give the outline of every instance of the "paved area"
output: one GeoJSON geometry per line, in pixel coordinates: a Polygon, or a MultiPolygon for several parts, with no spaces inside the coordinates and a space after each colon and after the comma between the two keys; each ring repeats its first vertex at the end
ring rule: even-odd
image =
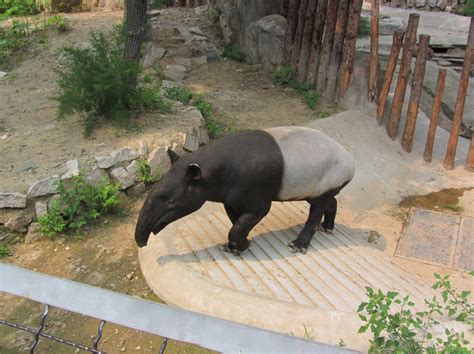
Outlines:
{"type": "Polygon", "coordinates": [[[474,269],[474,219],[463,217],[456,215],[443,214],[421,209],[413,208],[403,230],[395,255],[399,257],[405,258],[440,266],[462,270],[468,272],[474,269]]]}

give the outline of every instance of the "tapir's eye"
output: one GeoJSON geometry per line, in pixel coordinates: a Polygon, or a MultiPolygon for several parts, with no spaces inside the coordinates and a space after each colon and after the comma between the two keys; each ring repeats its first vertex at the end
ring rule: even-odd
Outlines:
{"type": "Polygon", "coordinates": [[[169,199],[168,202],[168,206],[173,207],[175,204],[175,200],[173,199],[169,199]]]}

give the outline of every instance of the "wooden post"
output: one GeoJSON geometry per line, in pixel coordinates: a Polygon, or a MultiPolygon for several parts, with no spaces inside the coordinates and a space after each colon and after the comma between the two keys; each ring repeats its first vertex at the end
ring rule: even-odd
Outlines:
{"type": "Polygon", "coordinates": [[[299,57],[297,71],[297,81],[302,83],[306,80],[307,67],[311,49],[312,43],[312,39],[314,30],[315,18],[316,9],[318,1],[316,0],[311,0],[308,5],[307,10],[303,35],[301,50],[299,57]]]}
{"type": "Polygon", "coordinates": [[[387,69],[381,91],[378,98],[377,111],[377,123],[380,125],[382,122],[386,104],[388,93],[389,93],[393,78],[393,75],[396,67],[401,46],[402,46],[403,40],[405,33],[404,31],[395,31],[393,37],[392,45],[388,64],[387,69]]]}
{"type": "Polygon", "coordinates": [[[321,94],[325,91],[326,83],[327,73],[331,56],[333,42],[335,29],[336,25],[338,5],[339,5],[339,0],[329,0],[327,12],[326,25],[322,47],[321,55],[320,59],[320,63],[318,71],[316,85],[317,83],[317,91],[321,94]]]}
{"type": "Polygon", "coordinates": [[[428,57],[430,37],[429,35],[420,35],[418,50],[413,78],[405,126],[402,143],[403,149],[408,152],[412,152],[413,139],[416,126],[416,121],[418,114],[419,104],[421,96],[422,88],[425,72],[426,62],[428,57]]]}
{"type": "Polygon", "coordinates": [[[298,21],[294,41],[291,54],[290,64],[296,69],[301,48],[304,30],[305,24],[307,6],[309,0],[301,0],[300,6],[298,14],[298,21]]]}
{"type": "Polygon", "coordinates": [[[465,170],[470,172],[474,172],[474,134],[472,134],[469,148],[465,166],[465,170]]]}
{"type": "Polygon", "coordinates": [[[368,88],[368,98],[370,102],[374,102],[376,98],[377,94],[377,87],[378,65],[378,42],[379,20],[379,0],[371,0],[371,35],[370,58],[369,83],[368,88]]]}
{"type": "Polygon", "coordinates": [[[440,68],[439,71],[436,89],[433,103],[428,134],[423,157],[426,162],[431,162],[432,158],[432,153],[439,115],[441,107],[442,99],[444,91],[447,69],[445,68],[440,68]]]}
{"type": "Polygon", "coordinates": [[[347,23],[348,18],[349,4],[350,0],[340,0],[333,45],[330,64],[326,89],[324,96],[326,102],[334,102],[336,95],[336,89],[338,81],[338,74],[341,64],[342,54],[347,23]]]}
{"type": "Polygon", "coordinates": [[[290,0],[289,3],[288,14],[287,18],[288,24],[285,39],[285,63],[288,64],[290,63],[292,49],[294,41],[298,19],[298,13],[300,2],[300,0],[290,0]]]}
{"type": "Polygon", "coordinates": [[[340,80],[338,94],[338,98],[342,98],[346,93],[349,86],[350,80],[352,74],[356,41],[360,23],[361,13],[363,2],[363,0],[355,0],[351,2],[349,11],[348,22],[343,52],[343,60],[340,72],[338,76],[340,80]]]}
{"type": "Polygon", "coordinates": [[[394,95],[391,110],[390,118],[387,129],[388,134],[392,139],[396,138],[397,133],[406,90],[411,63],[413,48],[416,41],[416,35],[419,19],[419,14],[412,13],[409,17],[408,25],[404,43],[402,56],[397,84],[394,95]]]}
{"type": "Polygon", "coordinates": [[[317,75],[319,67],[321,52],[321,44],[324,32],[324,28],[326,23],[326,19],[328,0],[319,0],[316,11],[312,44],[312,46],[308,66],[307,82],[313,84],[317,81],[317,75]]]}
{"type": "Polygon", "coordinates": [[[474,17],[471,18],[468,41],[459,86],[457,99],[454,112],[453,121],[446,154],[443,164],[444,168],[451,170],[454,168],[454,162],[457,146],[459,132],[463,114],[466,95],[468,87],[471,68],[473,62],[474,52],[474,17]]]}

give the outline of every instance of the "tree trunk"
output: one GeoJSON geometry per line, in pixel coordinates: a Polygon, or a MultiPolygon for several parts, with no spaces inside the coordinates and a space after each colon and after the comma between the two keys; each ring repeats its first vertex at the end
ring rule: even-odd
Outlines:
{"type": "Polygon", "coordinates": [[[312,40],[312,44],[308,66],[307,82],[312,84],[316,83],[320,60],[321,52],[321,46],[326,20],[328,0],[319,0],[317,6],[315,18],[314,29],[312,40]]]}
{"type": "Polygon", "coordinates": [[[374,102],[376,98],[377,94],[377,87],[378,65],[378,52],[379,12],[379,0],[371,0],[371,35],[370,58],[369,83],[368,86],[368,98],[370,102],[374,102]]]}
{"type": "Polygon", "coordinates": [[[336,90],[338,78],[339,69],[341,65],[342,53],[343,48],[348,16],[349,6],[350,0],[340,0],[338,12],[335,32],[330,64],[329,69],[327,84],[326,88],[325,97],[326,102],[334,102],[336,94],[336,90]]]}
{"type": "Polygon", "coordinates": [[[125,5],[126,8],[125,13],[125,32],[124,59],[138,61],[140,58],[140,51],[144,38],[147,19],[147,4],[146,0],[126,0],[125,5]]]}
{"type": "Polygon", "coordinates": [[[307,71],[307,67],[311,48],[315,22],[315,16],[318,0],[311,0],[308,6],[306,16],[300,55],[299,56],[297,72],[297,81],[301,83],[305,82],[307,71]]]}
{"type": "Polygon", "coordinates": [[[355,52],[355,48],[360,22],[363,0],[355,0],[351,2],[349,12],[347,30],[344,45],[342,66],[338,77],[340,81],[339,85],[338,98],[343,98],[349,86],[351,75],[352,75],[355,52]]]}
{"type": "MultiPolygon", "coordinates": [[[[307,6],[309,0],[301,0],[300,6],[298,14],[298,22],[297,26],[294,40],[291,55],[290,64],[295,68],[297,67],[297,63],[302,44],[302,40],[305,24],[307,6]]],[[[315,0],[310,0],[313,1],[315,0]]]]}
{"type": "Polygon", "coordinates": [[[328,69],[331,55],[335,29],[336,25],[337,15],[337,11],[339,3],[339,0],[329,0],[327,12],[326,26],[320,58],[320,63],[318,71],[316,86],[317,84],[317,91],[322,94],[326,86],[327,71],[328,69]]]}
{"type": "Polygon", "coordinates": [[[291,58],[291,54],[294,42],[294,39],[296,31],[298,19],[298,12],[300,4],[300,0],[290,0],[289,3],[287,20],[288,24],[285,39],[285,63],[289,65],[291,58]]]}

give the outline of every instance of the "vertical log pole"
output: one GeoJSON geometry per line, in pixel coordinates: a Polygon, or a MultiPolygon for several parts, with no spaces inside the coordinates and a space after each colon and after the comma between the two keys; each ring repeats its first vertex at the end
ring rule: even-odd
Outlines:
{"type": "Polygon", "coordinates": [[[300,0],[289,0],[288,17],[287,15],[288,24],[287,29],[285,37],[285,63],[288,64],[290,63],[292,49],[294,41],[298,19],[298,13],[300,2],[300,0]]]}
{"type": "Polygon", "coordinates": [[[446,154],[443,164],[444,168],[451,170],[454,168],[454,161],[457,147],[458,137],[464,109],[465,100],[469,82],[470,73],[474,55],[474,17],[471,18],[468,41],[459,85],[458,94],[453,117],[453,121],[446,154]]]}
{"type": "Polygon", "coordinates": [[[409,17],[408,25],[404,43],[402,56],[397,84],[394,95],[391,110],[390,118],[387,129],[388,134],[392,139],[396,138],[397,133],[407,85],[413,50],[416,40],[416,35],[419,19],[419,14],[412,13],[409,17]]]}
{"type": "Polygon", "coordinates": [[[326,86],[326,81],[329,64],[331,57],[332,48],[336,24],[339,0],[329,0],[329,3],[327,11],[326,27],[325,29],[319,68],[317,76],[317,90],[321,95],[324,91],[326,86]]]}
{"type": "Polygon", "coordinates": [[[402,44],[405,32],[401,31],[395,31],[393,37],[392,45],[388,64],[387,69],[381,90],[378,98],[377,111],[377,123],[380,125],[382,122],[386,104],[387,98],[392,82],[394,73],[397,63],[399,54],[402,44]]]}
{"type": "Polygon", "coordinates": [[[432,158],[432,154],[434,142],[439,116],[445,84],[447,69],[443,68],[440,68],[439,71],[436,89],[433,103],[431,115],[430,122],[425,149],[423,157],[426,162],[431,162],[432,158]]]}
{"type": "Polygon", "coordinates": [[[370,58],[369,85],[368,86],[368,98],[370,102],[374,102],[376,98],[377,94],[377,87],[378,65],[378,43],[379,21],[379,0],[371,0],[371,35],[370,58]]]}
{"type": "Polygon", "coordinates": [[[416,61],[408,108],[402,143],[403,149],[408,152],[412,152],[413,139],[416,126],[416,121],[418,114],[419,104],[421,96],[422,88],[425,72],[426,62],[428,57],[430,37],[429,35],[420,35],[419,40],[418,53],[416,61]]]}
{"type": "Polygon", "coordinates": [[[338,74],[341,64],[343,48],[345,36],[348,17],[349,5],[350,0],[340,0],[337,18],[336,26],[329,70],[326,91],[324,95],[326,102],[334,102],[336,95],[336,90],[338,78],[338,74]]]}
{"type": "Polygon", "coordinates": [[[315,18],[313,38],[311,51],[308,66],[307,82],[313,84],[317,81],[317,75],[319,67],[321,52],[321,47],[325,24],[326,24],[326,19],[328,0],[319,0],[317,6],[315,18]]]}
{"type": "Polygon", "coordinates": [[[296,69],[301,48],[305,24],[306,14],[307,9],[309,0],[301,0],[300,6],[298,14],[298,21],[294,40],[292,49],[291,54],[290,64],[296,69]]]}
{"type": "Polygon", "coordinates": [[[352,74],[355,52],[355,48],[358,31],[359,29],[363,0],[355,0],[351,2],[349,12],[346,36],[344,44],[342,65],[338,76],[340,81],[338,92],[338,98],[342,98],[346,93],[349,86],[350,80],[352,74]]]}
{"type": "Polygon", "coordinates": [[[301,48],[301,52],[299,53],[299,57],[297,71],[297,82],[303,83],[306,78],[308,62],[312,45],[312,39],[314,30],[315,20],[315,16],[318,0],[310,0],[307,9],[305,24],[301,48]]]}
{"type": "Polygon", "coordinates": [[[472,134],[469,148],[465,166],[465,170],[470,172],[474,172],[474,134],[472,134]]]}

